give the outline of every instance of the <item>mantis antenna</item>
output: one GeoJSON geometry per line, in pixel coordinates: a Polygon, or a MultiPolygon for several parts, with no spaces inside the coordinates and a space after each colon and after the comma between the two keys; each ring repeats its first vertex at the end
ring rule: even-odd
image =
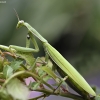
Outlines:
{"type": "Polygon", "coordinates": [[[16,16],[18,20],[19,21],[20,21],[17,11],[13,8],[15,12],[16,16]]]}

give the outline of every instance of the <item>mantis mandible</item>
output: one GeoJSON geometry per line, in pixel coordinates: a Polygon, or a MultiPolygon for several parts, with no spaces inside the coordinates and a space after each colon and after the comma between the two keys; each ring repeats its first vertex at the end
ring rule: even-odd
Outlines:
{"type": "Polygon", "coordinates": [[[35,36],[42,42],[46,55],[50,57],[57,65],[63,72],[67,77],[68,74],[68,76],[73,83],[71,84],[73,84],[77,87],[80,87],[77,89],[80,89],[80,91],[84,91],[89,94],[93,96],[96,96],[96,93],[94,91],[86,81],[79,73],[65,58],[53,47],[49,44],[47,40],[40,35],[33,27],[26,22],[22,21],[24,20],[19,20],[17,26],[17,28],[21,28],[19,27],[24,26],[28,29],[30,38],[33,38],[35,36]]]}

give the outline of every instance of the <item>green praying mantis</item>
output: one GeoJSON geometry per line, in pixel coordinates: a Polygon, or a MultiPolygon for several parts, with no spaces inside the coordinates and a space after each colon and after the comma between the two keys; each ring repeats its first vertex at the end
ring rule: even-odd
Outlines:
{"type": "Polygon", "coordinates": [[[70,85],[74,90],[80,94],[80,95],[85,96],[88,94],[93,95],[91,96],[96,96],[96,93],[94,91],[86,81],[79,73],[65,58],[53,47],[49,44],[47,40],[40,35],[33,27],[26,22],[22,21],[24,20],[19,20],[19,16],[18,19],[17,28],[19,28],[23,26],[25,26],[28,30],[28,34],[29,38],[27,37],[26,47],[22,47],[11,45],[10,44],[9,49],[7,48],[6,50],[6,46],[0,45],[0,49],[1,48],[5,50],[13,52],[11,53],[16,52],[28,52],[26,53],[38,52],[39,50],[39,49],[35,40],[34,36],[38,38],[41,42],[44,48],[44,49],[46,56],[46,62],[48,59],[49,56],[51,60],[58,66],[58,71],[60,75],[64,77],[64,76],[68,76],[68,79],[65,81],[72,84],[70,85]],[[31,48],[29,48],[30,44],[30,40],[32,40],[32,42],[35,46],[35,49],[31,48]]]}

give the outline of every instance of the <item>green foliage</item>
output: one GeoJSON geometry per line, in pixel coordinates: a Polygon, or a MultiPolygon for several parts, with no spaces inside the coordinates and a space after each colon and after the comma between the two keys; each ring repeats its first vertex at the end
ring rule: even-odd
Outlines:
{"type": "Polygon", "coordinates": [[[7,65],[5,67],[4,65],[3,74],[5,77],[6,78],[10,77],[13,73],[13,70],[11,66],[7,65]]]}
{"type": "MultiPolygon", "coordinates": [[[[0,66],[2,70],[1,69],[0,78],[0,87],[1,85],[0,92],[0,99],[3,100],[36,100],[40,98],[46,97],[50,95],[58,95],[74,99],[79,100],[84,100],[83,97],[79,96],[80,95],[73,94],[69,92],[67,84],[63,81],[67,80],[68,77],[62,78],[60,78],[56,73],[55,75],[55,70],[53,70],[53,63],[49,60],[48,64],[44,65],[45,60],[44,57],[42,57],[36,61],[35,68],[35,70],[30,70],[31,67],[34,67],[30,65],[32,64],[27,63],[26,59],[23,58],[22,54],[19,56],[15,56],[18,54],[14,54],[14,55],[9,52],[1,52],[0,58],[1,62],[1,66],[0,66]],[[33,98],[29,98],[29,95],[30,91],[35,91],[42,92],[42,95],[33,98]],[[24,79],[29,77],[32,77],[34,81],[30,81],[29,85],[26,85],[26,83],[24,79]],[[10,62],[6,57],[7,55],[11,57],[13,57],[13,58],[10,62]],[[54,83],[48,83],[49,80],[52,80],[50,79],[54,80],[54,83]],[[26,66],[28,65],[29,67],[26,66]]],[[[99,100],[100,97],[98,96],[96,96],[95,99],[93,98],[90,99],[92,100],[99,100]]],[[[28,59],[27,57],[27,60],[31,60],[30,58],[28,59]]],[[[28,56],[26,52],[26,57],[28,56]]],[[[31,59],[35,59],[34,57],[31,59]]],[[[24,55],[25,57],[25,54],[24,55]]]]}
{"type": "Polygon", "coordinates": [[[20,64],[22,64],[23,61],[18,60],[20,61],[15,60],[13,61],[8,65],[5,65],[3,69],[3,73],[5,77],[6,78],[10,77],[13,73],[21,67],[20,64]]]}
{"type": "Polygon", "coordinates": [[[27,100],[30,92],[29,91],[28,87],[26,85],[22,84],[23,83],[19,81],[21,80],[19,80],[15,78],[9,82],[6,87],[7,87],[7,91],[9,95],[10,95],[15,99],[23,100],[27,100]]]}

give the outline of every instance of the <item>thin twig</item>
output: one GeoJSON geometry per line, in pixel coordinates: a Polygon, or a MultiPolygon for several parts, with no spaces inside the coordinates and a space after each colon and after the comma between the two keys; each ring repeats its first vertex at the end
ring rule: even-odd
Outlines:
{"type": "Polygon", "coordinates": [[[28,100],[36,100],[40,98],[45,97],[45,94],[44,94],[42,95],[41,95],[37,97],[30,99],[28,100]]]}
{"type": "Polygon", "coordinates": [[[57,91],[53,92],[51,90],[45,89],[35,89],[34,91],[42,92],[49,95],[55,95],[59,96],[57,95],[70,98],[80,100],[85,100],[80,96],[76,95],[69,92],[68,93],[60,92],[57,91]]]}
{"type": "Polygon", "coordinates": [[[34,77],[38,79],[38,80],[42,80],[43,83],[47,86],[53,91],[54,89],[51,85],[47,83],[38,76],[35,74],[31,72],[27,71],[21,71],[14,73],[11,77],[6,80],[2,87],[3,89],[10,81],[11,80],[14,78],[23,74],[27,74],[32,76],[34,79],[34,77]]]}

